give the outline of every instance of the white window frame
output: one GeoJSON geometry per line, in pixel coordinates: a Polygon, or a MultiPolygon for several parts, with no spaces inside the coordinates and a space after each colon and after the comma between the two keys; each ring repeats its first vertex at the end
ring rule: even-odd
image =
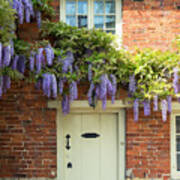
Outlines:
{"type": "MultiPolygon", "coordinates": [[[[116,19],[115,30],[115,34],[116,34],[120,37],[122,37],[122,0],[115,0],[115,15],[116,19]]],[[[87,0],[88,2],[88,28],[91,29],[93,28],[93,16],[91,16],[95,13],[93,11],[94,7],[93,9],[93,4],[94,0],[87,0]]],[[[65,22],[66,18],[66,0],[60,0],[60,21],[61,21],[65,22]]]]}
{"type": "Polygon", "coordinates": [[[180,116],[180,107],[179,103],[173,103],[172,107],[173,111],[172,111],[170,120],[171,130],[170,134],[171,136],[171,155],[170,153],[171,157],[171,179],[175,180],[179,180],[180,178],[180,171],[177,171],[177,164],[176,147],[176,116],[180,116]]]}

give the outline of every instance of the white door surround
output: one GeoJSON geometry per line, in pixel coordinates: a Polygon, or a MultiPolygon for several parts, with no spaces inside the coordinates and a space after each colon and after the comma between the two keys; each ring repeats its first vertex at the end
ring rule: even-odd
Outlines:
{"type": "MultiPolygon", "coordinates": [[[[98,103],[96,109],[90,108],[87,101],[73,101],[75,102],[71,103],[70,113],[87,113],[85,114],[92,113],[104,113],[102,114],[109,113],[113,113],[117,114],[117,126],[118,132],[117,130],[118,135],[117,140],[118,138],[117,147],[118,160],[117,167],[117,175],[118,179],[116,180],[125,180],[125,108],[129,106],[128,104],[125,104],[121,101],[116,101],[115,104],[111,104],[110,100],[107,103],[107,107],[105,111],[101,109],[101,103],[98,103]]],[[[57,180],[63,180],[61,176],[63,170],[62,166],[63,166],[61,159],[62,156],[63,158],[63,152],[62,147],[64,146],[62,143],[63,141],[61,121],[62,121],[62,116],[61,103],[60,101],[51,101],[47,104],[49,108],[56,108],[57,110],[57,119],[56,123],[57,131],[57,180]]]]}

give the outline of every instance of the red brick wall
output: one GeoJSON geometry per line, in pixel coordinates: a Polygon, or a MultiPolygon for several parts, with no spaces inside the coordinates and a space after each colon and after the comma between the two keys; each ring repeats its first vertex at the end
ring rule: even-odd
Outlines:
{"type": "Polygon", "coordinates": [[[180,32],[180,10],[177,10],[176,5],[180,3],[180,0],[164,0],[164,6],[160,7],[160,2],[163,0],[144,0],[144,2],[134,2],[131,0],[124,0],[123,9],[123,42],[125,46],[132,47],[136,46],[141,48],[148,47],[155,48],[166,49],[170,47],[172,41],[180,32]]]}
{"type": "MultiPolygon", "coordinates": [[[[56,117],[56,111],[47,108],[47,100],[40,91],[35,90],[33,86],[22,83],[18,84],[14,84],[12,88],[5,94],[0,102],[0,177],[56,177],[56,125],[55,121],[56,117]]],[[[132,171],[131,176],[142,178],[146,177],[151,178],[168,177],[170,173],[170,157],[169,153],[170,149],[170,129],[169,120],[163,124],[160,113],[155,113],[149,117],[144,117],[142,111],[139,123],[133,123],[133,114],[132,109],[128,109],[127,112],[127,158],[127,170],[132,171]]],[[[152,47],[164,49],[170,46],[171,42],[180,31],[180,10],[176,10],[175,3],[178,1],[172,0],[165,0],[165,5],[161,8],[158,0],[146,0],[143,2],[134,2],[131,0],[124,0],[123,9],[123,44],[131,48],[135,46],[144,47],[152,47]]],[[[38,39],[38,30],[35,25],[24,24],[20,27],[21,31],[20,36],[26,40],[32,41],[34,39],[38,39]]],[[[54,0],[53,4],[57,12],[56,20],[58,20],[59,14],[59,0],[54,0]]],[[[83,91],[84,97],[87,95],[83,91]]]]}
{"type": "Polygon", "coordinates": [[[23,83],[18,84],[14,83],[11,89],[3,97],[0,101],[0,177],[56,177],[56,125],[55,121],[56,117],[56,110],[52,110],[47,109],[47,103],[46,99],[41,92],[35,89],[33,85],[26,85],[23,83]]]}
{"type": "Polygon", "coordinates": [[[161,118],[161,112],[157,112],[152,114],[151,116],[145,117],[142,109],[140,112],[140,117],[139,122],[134,123],[133,117],[133,113],[132,109],[127,109],[126,134],[126,156],[127,160],[126,165],[127,170],[132,173],[128,173],[132,177],[147,178],[165,178],[169,177],[170,171],[170,130],[169,119],[164,123],[161,118]]]}

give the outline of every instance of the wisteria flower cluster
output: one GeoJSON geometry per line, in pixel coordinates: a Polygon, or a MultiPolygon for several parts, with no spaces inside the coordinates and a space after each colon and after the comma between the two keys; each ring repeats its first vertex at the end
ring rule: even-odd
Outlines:
{"type": "Polygon", "coordinates": [[[51,97],[52,96],[54,98],[58,97],[57,96],[57,80],[55,75],[53,74],[48,73],[44,73],[43,76],[42,88],[44,93],[47,97],[51,97]]]}
{"type": "MultiPolygon", "coordinates": [[[[9,45],[5,46],[4,47],[2,43],[0,43],[0,67],[1,69],[9,66],[11,62],[11,58],[14,54],[14,48],[12,43],[9,45]]],[[[0,78],[0,97],[1,97],[3,93],[4,93],[9,89],[11,84],[11,80],[9,76],[7,75],[1,75],[0,78]]]]}
{"type": "Polygon", "coordinates": [[[107,97],[108,95],[111,96],[112,103],[114,103],[116,91],[117,89],[116,81],[116,77],[112,74],[109,75],[109,78],[107,74],[102,74],[100,78],[100,83],[95,84],[91,81],[90,87],[88,93],[88,99],[90,106],[95,106],[95,100],[94,102],[95,97],[98,101],[99,98],[102,102],[102,108],[105,109],[106,109],[107,97]]]}
{"type": "Polygon", "coordinates": [[[19,22],[19,24],[23,24],[24,22],[29,23],[30,23],[32,18],[36,18],[38,26],[39,28],[41,25],[41,12],[38,10],[34,10],[33,4],[31,0],[13,0],[13,4],[12,5],[13,9],[15,9],[16,10],[19,22]]]}
{"type": "Polygon", "coordinates": [[[49,43],[44,49],[43,47],[39,48],[35,53],[35,51],[31,51],[29,59],[29,67],[30,71],[32,71],[36,70],[37,73],[39,73],[43,67],[48,66],[52,66],[53,64],[54,57],[54,53],[53,49],[49,43]]]}
{"type": "MultiPolygon", "coordinates": [[[[172,110],[172,97],[171,95],[167,95],[166,98],[161,100],[161,106],[162,116],[162,120],[165,121],[167,120],[167,115],[168,111],[170,114],[172,110]]],[[[178,68],[174,68],[173,71],[173,84],[174,92],[175,94],[179,93],[180,89],[179,88],[180,86],[179,81],[179,77],[178,72],[179,72],[178,68]]],[[[136,82],[134,74],[129,77],[129,94],[133,96],[135,92],[136,86],[136,82]]],[[[144,114],[145,116],[149,116],[151,113],[151,101],[150,99],[146,99],[141,102],[144,107],[144,114]]],[[[139,106],[140,100],[137,98],[136,98],[133,103],[134,115],[134,120],[137,121],[138,121],[139,117],[139,106]]],[[[152,101],[153,99],[153,111],[158,111],[158,103],[159,105],[158,99],[158,95],[154,95],[152,101]]]]}
{"type": "Polygon", "coordinates": [[[2,95],[4,92],[5,94],[7,90],[10,89],[11,84],[11,80],[9,76],[5,75],[4,76],[0,76],[0,97],[2,97],[2,95]]]}
{"type": "Polygon", "coordinates": [[[12,72],[15,71],[20,73],[23,74],[25,70],[25,63],[26,59],[25,56],[21,55],[15,55],[14,52],[14,45],[12,40],[9,44],[5,45],[3,45],[0,41],[0,69],[2,74],[0,76],[0,98],[4,92],[5,93],[10,87],[11,85],[11,79],[9,75],[8,75],[10,72],[12,76],[12,72]],[[5,70],[5,74],[4,72],[5,70]]]}
{"type": "MultiPolygon", "coordinates": [[[[62,58],[58,55],[56,63],[60,64],[62,76],[58,77],[52,72],[46,72],[41,75],[36,84],[36,85],[39,89],[41,86],[45,96],[46,95],[49,98],[57,98],[58,94],[62,96],[62,110],[64,114],[68,114],[70,107],[70,102],[78,98],[78,93],[77,82],[73,80],[70,81],[64,76],[68,73],[72,73],[73,71],[73,67],[74,57],[72,52],[68,51],[65,58],[62,58]],[[69,90],[68,94],[64,92],[66,83],[68,86],[69,90]]],[[[44,48],[40,47],[37,52],[36,54],[35,51],[32,51],[29,60],[29,69],[36,74],[40,74],[45,71],[46,71],[46,67],[50,68],[53,64],[54,63],[55,65],[54,59],[55,57],[53,49],[50,44],[44,48]]]]}
{"type": "Polygon", "coordinates": [[[9,44],[10,45],[6,45],[4,46],[0,41],[0,67],[5,67],[9,66],[11,62],[11,58],[14,54],[14,50],[13,43],[9,44]]]}

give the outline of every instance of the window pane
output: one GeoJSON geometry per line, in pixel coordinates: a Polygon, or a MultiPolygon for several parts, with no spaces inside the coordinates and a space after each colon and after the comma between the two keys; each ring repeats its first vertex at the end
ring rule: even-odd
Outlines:
{"type": "Polygon", "coordinates": [[[75,15],[76,11],[76,3],[77,2],[73,1],[66,0],[66,14],[71,15],[75,15]]]}
{"type": "Polygon", "coordinates": [[[115,34],[115,30],[106,30],[107,33],[110,33],[115,34]]]}
{"type": "Polygon", "coordinates": [[[72,26],[76,26],[76,16],[66,16],[66,22],[67,24],[72,26]]]}
{"type": "Polygon", "coordinates": [[[87,1],[78,1],[78,13],[81,14],[87,14],[88,10],[87,1]]]}
{"type": "Polygon", "coordinates": [[[176,139],[176,150],[179,151],[180,151],[180,136],[177,136],[176,139]]]}
{"type": "Polygon", "coordinates": [[[94,13],[97,14],[103,14],[104,12],[104,1],[94,1],[94,13]]]}
{"type": "Polygon", "coordinates": [[[94,22],[95,28],[103,28],[104,26],[104,16],[95,16],[94,18],[94,22]]]}
{"type": "Polygon", "coordinates": [[[115,28],[115,16],[106,16],[106,27],[109,28],[115,28]]]}
{"type": "Polygon", "coordinates": [[[115,2],[113,1],[107,1],[106,4],[106,14],[113,13],[115,13],[115,2]]]}
{"type": "Polygon", "coordinates": [[[176,133],[180,133],[180,116],[177,116],[176,119],[176,133]]]}
{"type": "Polygon", "coordinates": [[[177,171],[180,171],[180,154],[177,154],[177,171]]]}
{"type": "Polygon", "coordinates": [[[87,27],[87,16],[80,16],[82,15],[78,16],[78,27],[87,27]]]}

